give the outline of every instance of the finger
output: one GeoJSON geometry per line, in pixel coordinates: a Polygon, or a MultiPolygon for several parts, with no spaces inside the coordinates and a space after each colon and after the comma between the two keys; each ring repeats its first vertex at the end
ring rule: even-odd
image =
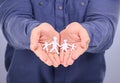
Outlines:
{"type": "Polygon", "coordinates": [[[84,33],[80,33],[81,45],[82,48],[86,48],[90,41],[90,37],[88,36],[87,32],[82,32],[84,33]],[[85,35],[85,33],[86,33],[86,34],[85,35]]]}
{"type": "Polygon", "coordinates": [[[31,33],[30,39],[30,43],[34,44],[39,42],[40,36],[40,34],[38,30],[34,29],[33,29],[31,33]]]}
{"type": "Polygon", "coordinates": [[[70,54],[72,55],[71,58],[75,60],[87,50],[85,49],[84,49],[79,46],[75,51],[70,54]]]}
{"type": "Polygon", "coordinates": [[[39,35],[37,31],[35,34],[35,30],[31,33],[30,42],[30,49],[33,50],[37,50],[38,47],[40,43],[39,44],[40,33],[39,35]]]}
{"type": "Polygon", "coordinates": [[[67,52],[65,52],[64,61],[64,63],[63,63],[66,68],[68,65],[67,63],[69,58],[70,58],[70,50],[67,50],[67,52]]]}
{"type": "Polygon", "coordinates": [[[39,58],[43,61],[46,61],[47,59],[47,54],[40,49],[42,49],[40,45],[36,51],[34,51],[39,58]]]}
{"type": "Polygon", "coordinates": [[[70,65],[72,65],[73,64],[75,60],[74,60],[70,57],[68,60],[67,64],[70,65]]]}
{"type": "MultiPolygon", "coordinates": [[[[60,64],[60,59],[58,55],[59,54],[58,50],[57,52],[54,50],[51,52],[50,53],[54,58],[57,63],[60,64]]],[[[48,54],[49,54],[49,53],[48,52],[48,54]]]]}
{"type": "Polygon", "coordinates": [[[52,66],[52,62],[49,60],[45,61],[45,62],[48,66],[52,66]]]}
{"type": "Polygon", "coordinates": [[[39,43],[35,43],[30,45],[30,49],[33,51],[36,51],[41,44],[39,43]]]}
{"type": "Polygon", "coordinates": [[[87,46],[87,45],[83,40],[80,45],[81,47],[81,48],[85,49],[87,46]]]}
{"type": "Polygon", "coordinates": [[[89,44],[89,40],[85,38],[81,38],[80,46],[84,49],[87,48],[88,44],[89,44]]]}
{"type": "Polygon", "coordinates": [[[70,52],[69,57],[67,63],[68,65],[72,65],[73,64],[75,60],[72,58],[72,52],[70,52]]]}
{"type": "Polygon", "coordinates": [[[62,52],[61,50],[60,55],[60,61],[62,65],[64,61],[64,58],[65,52],[62,52]]]}
{"type": "Polygon", "coordinates": [[[50,59],[51,60],[54,67],[58,67],[58,65],[59,65],[55,59],[53,54],[49,53],[48,55],[50,59]]]}
{"type": "Polygon", "coordinates": [[[59,66],[60,62],[60,59],[58,55],[56,54],[54,54],[54,57],[56,61],[58,64],[59,66]]]}
{"type": "Polygon", "coordinates": [[[39,49],[35,51],[35,53],[40,59],[42,61],[46,64],[50,66],[52,65],[52,63],[47,55],[44,51],[41,51],[40,47],[39,49]]]}

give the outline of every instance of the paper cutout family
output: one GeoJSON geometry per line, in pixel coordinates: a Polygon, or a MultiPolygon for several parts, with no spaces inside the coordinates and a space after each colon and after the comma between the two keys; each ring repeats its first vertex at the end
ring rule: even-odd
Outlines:
{"type": "Polygon", "coordinates": [[[73,51],[74,50],[76,46],[74,44],[70,45],[71,44],[67,43],[67,40],[63,40],[64,43],[61,45],[60,46],[57,42],[57,37],[53,37],[53,41],[49,43],[47,42],[46,42],[42,45],[44,50],[48,51],[47,52],[50,51],[48,52],[53,52],[54,51],[58,54],[59,54],[58,47],[60,47],[63,53],[65,51],[66,53],[69,47],[71,47],[71,51],[73,51]],[[51,51],[48,50],[48,46],[52,46],[53,47],[49,50],[51,51]]]}

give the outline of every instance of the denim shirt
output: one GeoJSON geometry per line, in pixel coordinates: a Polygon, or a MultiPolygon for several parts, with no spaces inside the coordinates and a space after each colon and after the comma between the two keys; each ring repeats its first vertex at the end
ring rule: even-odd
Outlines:
{"type": "Polygon", "coordinates": [[[88,52],[96,53],[104,51],[110,47],[113,41],[114,34],[116,29],[116,26],[118,22],[118,16],[119,4],[119,0],[114,1],[110,0],[74,0],[36,0],[20,0],[16,1],[12,0],[6,0],[2,5],[2,6],[0,9],[0,14],[4,14],[5,15],[0,15],[1,16],[0,20],[3,19],[2,22],[4,22],[4,24],[3,31],[7,39],[9,44],[16,48],[24,49],[28,48],[29,50],[29,41],[30,33],[33,28],[41,23],[46,22],[50,23],[55,29],[59,32],[65,28],[69,23],[74,22],[79,22],[88,32],[90,36],[91,41],[89,47],[88,52]]]}
{"type": "MultiPolygon", "coordinates": [[[[10,53],[14,55],[16,50],[18,51],[21,50],[26,54],[27,53],[26,50],[30,52],[29,48],[30,44],[30,37],[32,29],[44,22],[50,23],[58,32],[62,31],[67,25],[73,22],[77,22],[81,24],[87,31],[89,35],[91,40],[89,46],[88,51],[87,49],[86,53],[101,55],[102,52],[104,56],[105,49],[106,50],[112,45],[114,36],[116,29],[118,21],[119,10],[120,6],[120,0],[16,0],[6,0],[1,4],[0,9],[0,26],[2,29],[5,37],[8,43],[8,45],[6,53],[8,55],[10,55],[10,53]]],[[[20,55],[20,52],[16,54],[20,55]]]]}

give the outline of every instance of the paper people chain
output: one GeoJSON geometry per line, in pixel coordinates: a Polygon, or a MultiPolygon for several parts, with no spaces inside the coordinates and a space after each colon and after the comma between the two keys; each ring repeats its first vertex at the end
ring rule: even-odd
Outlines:
{"type": "Polygon", "coordinates": [[[58,47],[61,47],[62,52],[67,51],[69,47],[71,47],[71,51],[73,51],[74,50],[76,46],[74,44],[70,45],[71,44],[67,43],[67,40],[63,40],[63,44],[61,45],[60,46],[57,42],[57,37],[53,37],[53,41],[49,43],[47,42],[46,42],[42,45],[44,50],[48,51],[47,52],[50,51],[48,52],[53,52],[54,51],[58,54],[59,54],[58,49],[58,47]],[[53,47],[49,50],[51,51],[48,50],[48,46],[52,46],[53,47]]]}
{"type": "Polygon", "coordinates": [[[48,42],[46,42],[42,45],[44,50],[46,50],[48,53],[48,46],[52,46],[51,50],[49,51],[51,52],[55,51],[58,55],[59,53],[57,48],[61,46],[57,43],[57,37],[53,37],[53,41],[52,42],[48,44],[48,42]]]}

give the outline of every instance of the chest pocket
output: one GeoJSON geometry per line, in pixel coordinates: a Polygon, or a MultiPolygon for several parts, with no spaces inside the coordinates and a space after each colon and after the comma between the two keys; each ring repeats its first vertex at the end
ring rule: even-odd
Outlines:
{"type": "Polygon", "coordinates": [[[79,22],[83,22],[86,10],[87,10],[87,8],[89,0],[68,0],[68,1],[66,9],[68,10],[66,10],[68,14],[69,21],[71,22],[75,21],[79,22]]]}

